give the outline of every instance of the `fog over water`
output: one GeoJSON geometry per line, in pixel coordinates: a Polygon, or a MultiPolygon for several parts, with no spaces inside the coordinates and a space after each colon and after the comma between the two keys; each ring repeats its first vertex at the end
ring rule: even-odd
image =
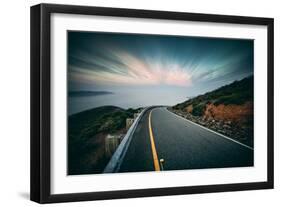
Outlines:
{"type": "Polygon", "coordinates": [[[125,109],[132,108],[136,108],[149,106],[154,105],[174,105],[184,101],[188,98],[182,94],[162,93],[150,93],[149,91],[145,91],[141,94],[130,92],[123,92],[111,94],[102,95],[94,96],[85,96],[69,97],[68,101],[68,111],[69,115],[73,114],[89,109],[102,106],[109,105],[117,106],[125,109]]]}

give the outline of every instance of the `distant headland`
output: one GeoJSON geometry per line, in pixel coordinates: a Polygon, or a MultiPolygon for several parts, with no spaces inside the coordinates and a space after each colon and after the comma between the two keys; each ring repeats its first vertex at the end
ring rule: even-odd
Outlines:
{"type": "Polygon", "coordinates": [[[114,94],[113,92],[105,91],[69,91],[68,94],[70,97],[86,96],[94,96],[105,95],[114,94]]]}

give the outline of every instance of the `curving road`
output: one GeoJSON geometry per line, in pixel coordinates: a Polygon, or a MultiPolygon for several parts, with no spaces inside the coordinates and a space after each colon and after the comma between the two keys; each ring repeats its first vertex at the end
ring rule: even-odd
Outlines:
{"type": "Polygon", "coordinates": [[[182,118],[169,111],[163,107],[157,107],[146,112],[140,121],[133,135],[132,139],[122,163],[119,172],[129,172],[152,171],[156,170],[155,155],[156,152],[156,160],[164,159],[165,161],[163,165],[164,170],[173,170],[194,169],[211,168],[234,167],[240,167],[253,166],[254,158],[254,151],[250,148],[204,128],[182,118]],[[154,141],[154,147],[152,147],[152,142],[154,141]],[[151,123],[149,125],[149,118],[151,123]]]}

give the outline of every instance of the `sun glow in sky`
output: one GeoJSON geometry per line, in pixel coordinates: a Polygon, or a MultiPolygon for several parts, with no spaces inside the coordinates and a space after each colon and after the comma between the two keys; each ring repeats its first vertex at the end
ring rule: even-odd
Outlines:
{"type": "Polygon", "coordinates": [[[68,31],[68,84],[69,90],[108,90],[149,89],[149,87],[168,90],[176,90],[185,91],[187,95],[195,95],[212,90],[226,84],[253,74],[253,40],[224,39],[157,35],[129,34],[113,33],[91,32],[82,32],[68,31]]]}

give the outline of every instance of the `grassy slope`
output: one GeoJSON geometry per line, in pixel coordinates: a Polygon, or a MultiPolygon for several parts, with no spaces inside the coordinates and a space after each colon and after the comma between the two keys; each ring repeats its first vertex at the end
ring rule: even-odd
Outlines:
{"type": "Polygon", "coordinates": [[[228,85],[219,88],[215,90],[196,97],[179,104],[175,105],[173,108],[177,110],[184,110],[187,106],[192,105],[193,107],[192,114],[196,116],[202,116],[204,112],[205,108],[207,104],[212,103],[216,105],[222,104],[227,105],[233,104],[236,105],[241,105],[247,102],[253,102],[253,76],[251,76],[238,81],[236,81],[228,85]]]}
{"type": "Polygon", "coordinates": [[[104,138],[106,134],[110,133],[114,133],[121,129],[125,128],[126,122],[126,118],[133,116],[134,110],[132,109],[125,110],[114,106],[104,106],[81,112],[70,116],[69,115],[68,122],[68,174],[81,174],[98,173],[102,171],[110,158],[106,157],[104,153],[104,138]]]}

